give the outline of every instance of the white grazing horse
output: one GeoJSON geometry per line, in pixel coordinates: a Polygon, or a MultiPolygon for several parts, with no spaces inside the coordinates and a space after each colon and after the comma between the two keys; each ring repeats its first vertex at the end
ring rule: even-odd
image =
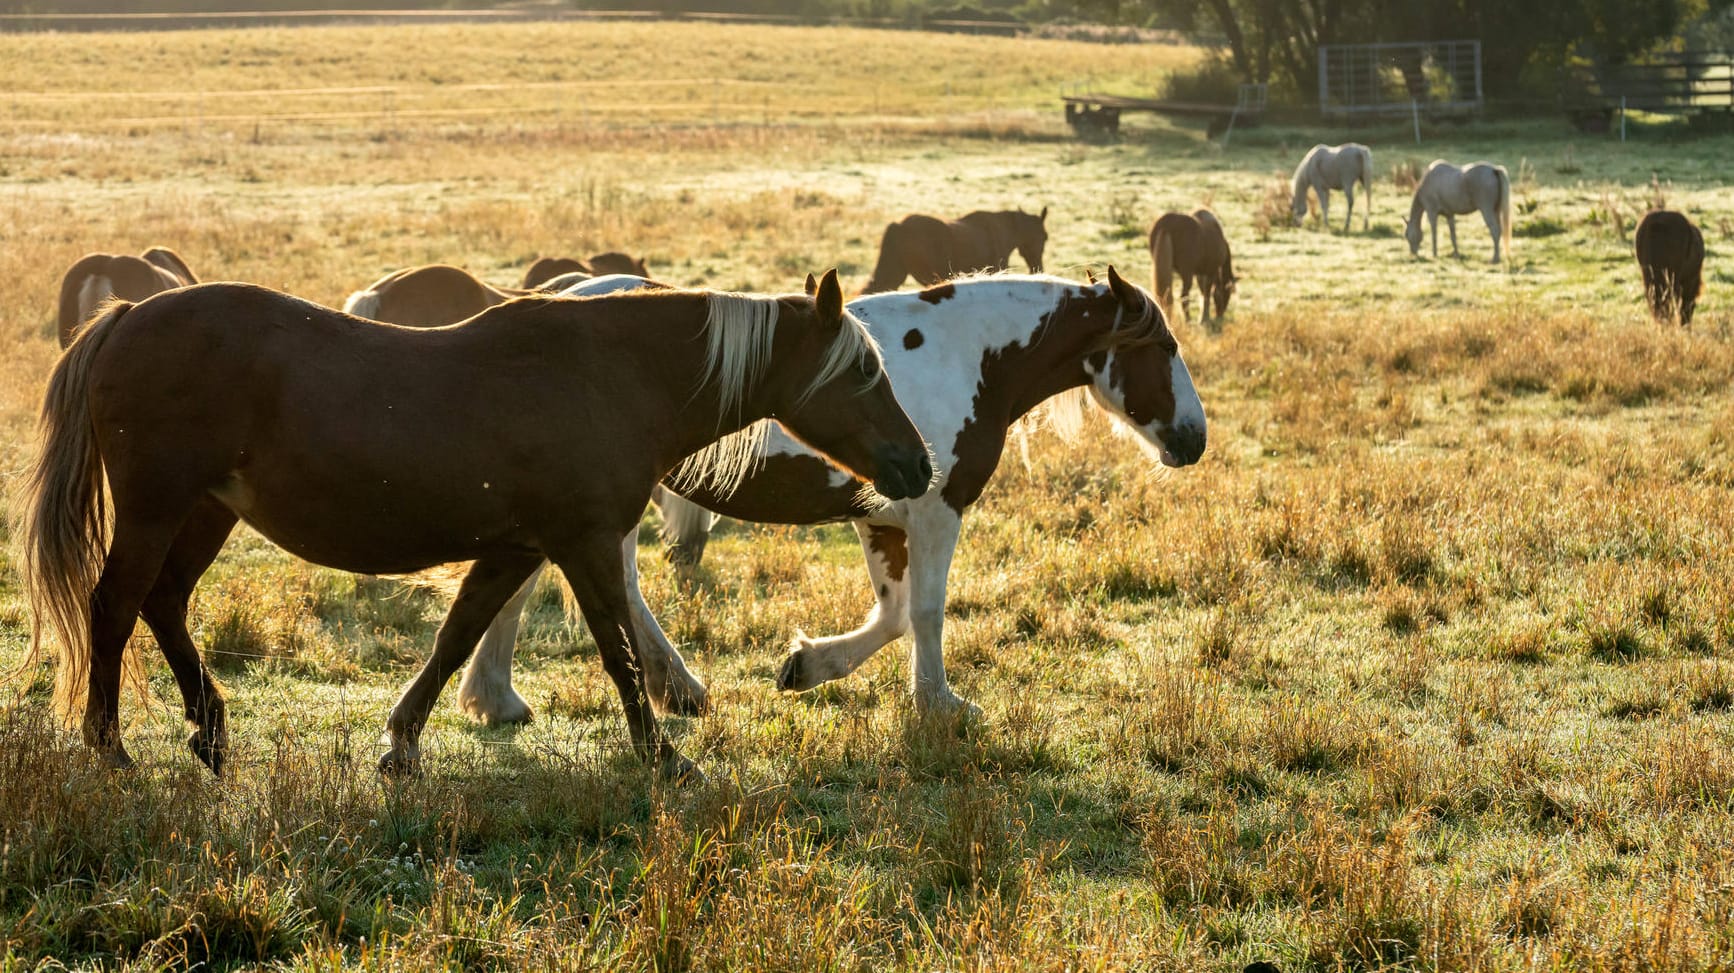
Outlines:
{"type": "Polygon", "coordinates": [[[1431,227],[1433,256],[1438,257],[1437,224],[1439,215],[1445,215],[1450,235],[1453,256],[1459,255],[1454,216],[1479,211],[1492,235],[1494,246],[1492,262],[1499,263],[1503,252],[1508,256],[1512,232],[1510,178],[1504,166],[1481,162],[1462,167],[1440,160],[1431,163],[1415,191],[1410,213],[1405,222],[1405,237],[1413,255],[1418,256],[1422,240],[1421,217],[1424,212],[1431,227]]]}
{"type": "Polygon", "coordinates": [[[1292,178],[1292,211],[1295,225],[1301,225],[1308,212],[1308,189],[1315,191],[1319,200],[1322,224],[1329,228],[1329,197],[1332,190],[1342,191],[1347,199],[1344,233],[1349,231],[1355,201],[1354,188],[1357,181],[1365,188],[1367,196],[1366,210],[1363,215],[1363,230],[1369,229],[1372,200],[1371,183],[1373,173],[1370,149],[1360,143],[1347,143],[1334,147],[1318,144],[1312,148],[1297,167],[1292,178]]]}
{"type": "MultiPolygon", "coordinates": [[[[860,539],[877,604],[861,628],[829,638],[798,637],[777,678],[779,689],[799,692],[847,675],[900,635],[913,634],[911,688],[918,709],[943,712],[969,707],[948,685],[942,656],[942,630],[949,569],[966,509],[978,499],[999,462],[1010,425],[1052,396],[1077,419],[1086,393],[1164,464],[1176,468],[1197,462],[1206,447],[1205,411],[1164,317],[1151,296],[1110,269],[1107,283],[1082,284],[1047,276],[998,274],[964,278],[918,291],[889,292],[856,298],[847,309],[867,326],[882,347],[886,377],[933,450],[935,480],[923,498],[888,503],[864,494],[861,483],[776,427],[758,448],[758,462],[731,495],[673,477],[663,509],[690,503],[670,494],[676,489],[699,505],[704,528],[712,510],[747,521],[799,524],[852,520],[860,539]]],[[[471,661],[459,691],[460,707],[487,723],[527,720],[529,708],[511,686],[511,661],[520,608],[530,592],[528,583],[501,612],[471,661]]],[[[634,627],[646,647],[645,672],[649,701],[664,711],[695,713],[706,709],[706,688],[688,670],[637,592],[635,533],[622,551],[634,627]]],[[[619,285],[619,278],[600,278],[565,293],[576,296],[619,285]]]]}

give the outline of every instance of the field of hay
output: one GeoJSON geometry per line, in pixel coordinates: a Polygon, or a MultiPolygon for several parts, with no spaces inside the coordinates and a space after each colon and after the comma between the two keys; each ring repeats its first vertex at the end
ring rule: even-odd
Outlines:
{"type": "MultiPolygon", "coordinates": [[[[1553,119],[1427,131],[1244,129],[1223,150],[1192,129],[1139,119],[1114,146],[1072,141],[1054,98],[1063,83],[1145,92],[1198,50],[828,29],[621,24],[0,35],[0,461],[15,482],[31,460],[60,274],[82,252],[173,245],[204,278],[254,280],[331,304],[390,269],[440,259],[510,284],[534,256],[629,249],[670,282],[783,291],[831,265],[859,287],[886,222],[908,212],[1051,206],[1048,270],[1075,275],[1110,264],[1148,281],[1147,226],[1162,210],[1210,204],[1222,217],[1244,280],[1221,330],[1174,325],[1211,418],[1210,451],[1196,468],[1163,473],[1098,421],[1075,443],[1037,436],[971,514],[953,571],[946,635],[952,685],[985,710],[978,725],[936,725],[913,715],[901,643],[838,683],[797,698],[772,686],[788,637],[852,628],[871,604],[851,530],[722,526],[696,583],[679,585],[649,536],[641,560],[649,602],[713,693],[714,715],[668,724],[711,783],[665,790],[625,750],[619,707],[587,636],[566,626],[554,586],[542,590],[520,651],[520,684],[539,718],[521,732],[477,728],[444,703],[427,731],[424,775],[385,783],[373,769],[386,710],[427,651],[444,605],[438,593],[305,565],[240,531],[196,596],[194,631],[230,691],[237,768],[219,783],[187,753],[172,679],[154,664],[155,706],[124,701],[136,772],[106,773],[48,715],[45,669],[15,679],[0,732],[0,967],[379,969],[1234,970],[1260,959],[1286,970],[1708,970],[1734,967],[1734,378],[1729,141],[1642,127],[1632,143],[1573,134],[1553,119]],[[1511,266],[1496,266],[1478,217],[1459,221],[1464,260],[1412,260],[1401,238],[1408,186],[1432,157],[1502,161],[1513,173],[1517,223],[1511,266]],[[1645,317],[1629,240],[1637,216],[1659,201],[1691,214],[1706,232],[1706,294],[1690,333],[1645,317]],[[1287,226],[1287,172],[1315,140],[1371,143],[1378,173],[1370,232],[1287,226]]],[[[12,540],[0,577],[0,655],[22,661],[30,627],[13,568],[12,540]]]]}

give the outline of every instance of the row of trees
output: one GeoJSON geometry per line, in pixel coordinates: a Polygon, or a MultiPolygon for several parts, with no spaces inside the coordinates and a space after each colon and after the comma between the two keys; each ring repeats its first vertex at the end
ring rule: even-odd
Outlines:
{"type": "Polygon", "coordinates": [[[1316,80],[1318,45],[1336,43],[1477,39],[1482,41],[1485,83],[1490,92],[1517,92],[1525,82],[1549,84],[1569,58],[1579,57],[1619,65],[1679,37],[1691,28],[1710,33],[1726,19],[1734,0],[1291,0],[1075,0],[1079,15],[1114,20],[1135,20],[1174,29],[1214,33],[1224,38],[1229,65],[1240,80],[1264,82],[1299,92],[1310,91],[1316,80]]]}

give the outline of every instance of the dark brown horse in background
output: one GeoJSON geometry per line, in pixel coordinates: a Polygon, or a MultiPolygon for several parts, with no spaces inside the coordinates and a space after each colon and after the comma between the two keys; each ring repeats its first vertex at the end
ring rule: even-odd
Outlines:
{"type": "Polygon", "coordinates": [[[526,272],[520,286],[524,289],[541,289],[550,279],[569,274],[580,273],[592,276],[600,276],[614,274],[627,274],[648,278],[650,275],[644,257],[635,258],[623,252],[606,252],[592,256],[587,260],[559,257],[543,257],[536,260],[526,272]]]}
{"type": "Polygon", "coordinates": [[[1225,312],[1238,279],[1234,273],[1230,249],[1218,220],[1209,210],[1200,209],[1191,214],[1169,212],[1158,218],[1150,230],[1149,245],[1154,265],[1154,295],[1166,314],[1172,317],[1172,289],[1174,277],[1178,275],[1181,282],[1180,302],[1183,313],[1189,318],[1188,300],[1194,277],[1198,279],[1201,298],[1201,317],[1204,324],[1210,323],[1212,302],[1219,322],[1225,312]]]}
{"type": "Polygon", "coordinates": [[[977,211],[951,222],[917,213],[888,225],[882,238],[878,263],[862,294],[895,290],[910,276],[925,287],[959,275],[979,271],[1004,271],[1014,250],[1023,257],[1032,273],[1040,273],[1046,240],[1045,219],[1048,211],[1045,206],[1039,215],[1021,211],[977,211]]]}
{"type": "Polygon", "coordinates": [[[1659,321],[1677,320],[1682,326],[1690,325],[1698,296],[1701,292],[1704,245],[1701,231],[1684,215],[1675,211],[1657,210],[1646,213],[1635,230],[1635,250],[1652,316],[1659,321]]]}
{"type": "Polygon", "coordinates": [[[197,279],[176,251],[163,247],[153,247],[138,257],[103,253],[90,253],[77,260],[66,272],[61,285],[58,308],[59,341],[62,348],[68,347],[79,328],[102,303],[113,296],[130,301],[140,301],[162,291],[197,283],[197,279]]]}
{"type": "Polygon", "coordinates": [[[876,344],[844,306],[834,270],[809,298],[655,290],[583,299],[531,298],[513,301],[453,327],[422,331],[367,321],[251,284],[207,283],[106,307],[60,359],[49,382],[42,414],[43,443],[26,498],[24,577],[35,621],[33,649],[53,634],[57,701],[69,715],[82,703],[84,740],[115,765],[129,764],[118,721],[125,646],[141,614],[170,664],[194,730],[188,745],[214,771],[221,772],[228,749],[226,706],[186,627],[188,599],[239,518],[298,557],[359,573],[399,573],[473,560],[427,663],[391,711],[383,772],[402,772],[416,765],[420,734],[437,696],[506,601],[547,557],[564,572],[622,701],[635,749],[675,775],[692,768],[662,734],[646,694],[644,666],[660,664],[636,642],[621,554],[658,480],[696,451],[712,474],[737,477],[753,455],[706,444],[768,417],[894,500],[924,494],[932,472],[925,444],[894,398],[876,344]]]}

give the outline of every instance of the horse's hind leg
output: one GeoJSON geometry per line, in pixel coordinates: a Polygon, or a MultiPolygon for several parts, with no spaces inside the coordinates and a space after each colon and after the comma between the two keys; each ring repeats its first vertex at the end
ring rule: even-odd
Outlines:
{"type": "Polygon", "coordinates": [[[87,705],[82,729],[85,742],[115,766],[126,767],[132,763],[121,740],[118,707],[126,647],[142,607],[157,578],[181,526],[181,517],[155,512],[145,515],[117,507],[113,540],[91,598],[91,639],[87,705]]]}
{"type": "Polygon", "coordinates": [[[419,738],[438,695],[451,676],[468,660],[484,630],[533,571],[542,563],[541,555],[533,553],[513,553],[487,556],[475,561],[437,634],[433,654],[393,708],[386,724],[391,749],[380,761],[381,773],[394,774],[412,771],[419,757],[419,738]]]}
{"type": "Polygon", "coordinates": [[[777,677],[778,690],[800,692],[847,675],[909,629],[908,535],[901,528],[854,521],[877,602],[863,626],[844,635],[813,639],[799,634],[777,677]]]}
{"type": "Polygon", "coordinates": [[[1456,258],[1461,256],[1459,249],[1457,235],[1455,229],[1455,215],[1449,213],[1445,215],[1450,237],[1452,256],[1456,258]]]}
{"type": "Polygon", "coordinates": [[[625,535],[596,532],[578,538],[550,554],[569,581],[600,654],[605,669],[617,688],[636,752],[648,762],[656,764],[664,776],[679,779],[695,774],[695,768],[665,737],[649,703],[643,672],[645,658],[633,628],[621,556],[625,535]]]}
{"type": "Polygon", "coordinates": [[[1500,222],[1500,216],[1497,209],[1489,208],[1482,211],[1483,218],[1493,240],[1493,252],[1492,263],[1498,263],[1501,258],[1501,240],[1502,236],[1500,222]]]}
{"type": "Polygon", "coordinates": [[[195,727],[187,742],[193,753],[215,773],[221,775],[228,750],[226,708],[222,691],[210,674],[188,632],[186,619],[191,592],[222,548],[236,521],[236,516],[218,501],[208,498],[200,502],[176,536],[154,584],[145,599],[141,611],[173,673],[182,697],[185,718],[195,727]]]}
{"type": "Polygon", "coordinates": [[[1355,201],[1354,188],[1353,182],[1343,190],[1346,201],[1346,210],[1344,228],[1345,234],[1350,232],[1355,201]]]}
{"type": "Polygon", "coordinates": [[[495,616],[482,637],[460,683],[457,700],[459,708],[486,726],[528,723],[533,719],[533,710],[512,685],[512,664],[523,611],[542,573],[542,567],[537,567],[495,616]]]}

